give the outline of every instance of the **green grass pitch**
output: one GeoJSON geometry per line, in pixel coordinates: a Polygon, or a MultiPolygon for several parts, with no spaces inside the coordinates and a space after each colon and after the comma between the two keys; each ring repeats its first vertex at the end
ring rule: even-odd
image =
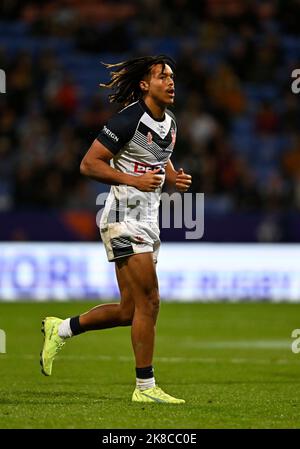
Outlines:
{"type": "Polygon", "coordinates": [[[54,364],[53,375],[47,378],[40,373],[39,356],[42,342],[41,319],[48,315],[64,317],[78,315],[96,304],[87,302],[52,303],[0,303],[0,328],[5,330],[7,337],[7,354],[0,354],[0,428],[144,428],[148,429],[171,428],[300,428],[300,355],[291,352],[292,330],[300,327],[300,304],[236,303],[162,303],[158,323],[154,366],[157,383],[169,393],[186,399],[185,405],[143,404],[132,404],[131,397],[135,382],[135,366],[132,354],[130,338],[130,328],[119,328],[87,333],[68,341],[54,364]]]}

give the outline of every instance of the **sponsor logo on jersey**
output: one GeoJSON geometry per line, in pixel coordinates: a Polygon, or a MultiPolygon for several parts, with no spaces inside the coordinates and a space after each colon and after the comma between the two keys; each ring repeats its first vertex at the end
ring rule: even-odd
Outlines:
{"type": "Polygon", "coordinates": [[[104,125],[103,130],[103,132],[107,135],[113,140],[118,143],[119,139],[115,133],[114,133],[110,130],[104,125]]]}
{"type": "Polygon", "coordinates": [[[137,173],[142,173],[142,174],[155,169],[160,168],[160,172],[156,173],[159,174],[165,174],[164,164],[154,164],[156,165],[147,164],[140,162],[134,162],[134,172],[137,173]]]}

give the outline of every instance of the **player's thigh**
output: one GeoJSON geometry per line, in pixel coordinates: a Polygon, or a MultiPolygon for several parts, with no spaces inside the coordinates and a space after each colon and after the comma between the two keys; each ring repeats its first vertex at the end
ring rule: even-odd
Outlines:
{"type": "Polygon", "coordinates": [[[158,282],[155,264],[153,260],[153,255],[150,251],[149,253],[142,253],[133,255],[119,261],[117,265],[117,270],[123,285],[133,298],[135,304],[148,298],[154,301],[158,301],[158,282]]]}

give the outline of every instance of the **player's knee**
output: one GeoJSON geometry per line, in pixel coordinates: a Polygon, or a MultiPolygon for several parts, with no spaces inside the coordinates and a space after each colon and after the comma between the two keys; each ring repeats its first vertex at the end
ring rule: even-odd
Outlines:
{"type": "Polygon", "coordinates": [[[147,312],[152,316],[153,316],[155,319],[158,313],[160,304],[159,297],[158,289],[154,288],[151,290],[145,295],[144,300],[144,307],[147,312]]]}

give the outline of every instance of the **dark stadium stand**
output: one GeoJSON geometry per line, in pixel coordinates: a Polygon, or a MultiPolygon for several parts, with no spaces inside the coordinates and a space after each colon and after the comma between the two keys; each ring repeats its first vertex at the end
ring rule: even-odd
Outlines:
{"type": "MultiPolygon", "coordinates": [[[[107,91],[99,89],[99,83],[107,80],[108,74],[100,62],[114,62],[138,55],[166,53],[177,60],[177,99],[175,109],[179,125],[179,134],[173,162],[193,175],[193,192],[205,192],[207,212],[211,220],[229,219],[230,213],[234,224],[235,214],[254,214],[260,223],[270,213],[279,215],[285,223],[300,206],[299,193],[300,170],[292,162],[300,153],[299,125],[300,113],[298,97],[291,92],[291,70],[300,66],[300,34],[294,25],[299,11],[296,0],[291,2],[288,9],[285,2],[235,2],[216,1],[190,2],[173,0],[152,2],[144,1],[98,2],[91,1],[45,2],[41,5],[37,2],[8,2],[1,6],[0,39],[0,65],[7,73],[7,93],[0,96],[0,211],[6,221],[5,212],[15,213],[21,210],[51,211],[83,210],[94,214],[96,194],[106,188],[81,178],[78,168],[81,158],[113,110],[108,104],[107,91]],[[154,14],[154,7],[159,8],[160,14],[154,14]]],[[[300,235],[288,238],[288,232],[281,232],[283,241],[300,240],[300,235]]],[[[224,226],[223,240],[231,239],[224,226]]],[[[253,240],[259,239],[252,228],[253,240]]]]}

